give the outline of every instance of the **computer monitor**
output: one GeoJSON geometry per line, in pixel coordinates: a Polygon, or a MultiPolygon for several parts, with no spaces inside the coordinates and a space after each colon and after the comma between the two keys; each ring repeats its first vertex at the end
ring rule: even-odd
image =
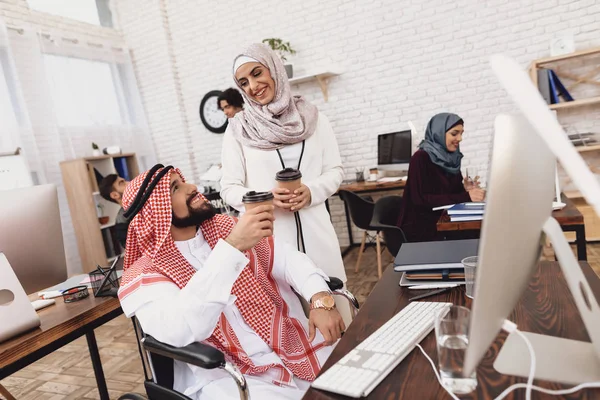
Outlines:
{"type": "Polygon", "coordinates": [[[378,169],[385,170],[397,170],[404,171],[408,170],[408,167],[412,153],[412,132],[408,130],[383,134],[378,135],[378,169]]]}
{"type": "MultiPolygon", "coordinates": [[[[559,225],[551,216],[554,187],[555,160],[558,159],[591,204],[597,205],[600,198],[600,187],[562,129],[537,90],[517,63],[503,56],[495,56],[492,60],[493,70],[522,112],[519,116],[499,116],[496,120],[493,152],[486,204],[486,214],[482,225],[475,295],[472,309],[469,344],[466,351],[463,371],[466,376],[470,375],[475,369],[528,285],[530,278],[539,259],[540,251],[546,235],[551,241],[563,272],[592,343],[552,337],[524,332],[536,352],[536,378],[557,382],[573,384],[600,380],[600,308],[559,225]]],[[[525,343],[518,335],[510,334],[493,365],[501,373],[526,377],[529,372],[530,356],[525,343]]]]}
{"type": "Polygon", "coordinates": [[[26,293],[30,294],[66,280],[67,276],[67,270],[58,200],[57,189],[55,185],[41,185],[4,191],[0,191],[0,252],[4,253],[26,293]]]}

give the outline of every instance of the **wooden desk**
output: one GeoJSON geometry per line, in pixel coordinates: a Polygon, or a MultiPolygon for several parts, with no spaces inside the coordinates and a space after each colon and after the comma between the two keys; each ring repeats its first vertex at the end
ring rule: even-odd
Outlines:
{"type": "MultiPolygon", "coordinates": [[[[23,334],[0,344],[0,380],[36,361],[65,345],[86,334],[87,342],[101,400],[108,400],[109,396],[94,333],[94,329],[111,320],[123,313],[117,298],[103,297],[95,298],[91,292],[88,298],[72,303],[64,303],[61,297],[56,299],[56,304],[38,311],[41,322],[40,328],[23,334]]],[[[37,293],[29,296],[31,300],[38,299],[37,293]]]]}
{"type": "MultiPolygon", "coordinates": [[[[576,242],[578,258],[581,261],[587,261],[587,249],[585,233],[584,217],[571,200],[562,194],[562,201],[567,205],[561,210],[553,211],[552,215],[560,225],[563,231],[571,231],[576,233],[576,242]]],[[[441,232],[481,231],[482,221],[473,221],[451,222],[448,214],[444,211],[437,224],[437,230],[441,232]]]]}
{"type": "MultiPolygon", "coordinates": [[[[558,263],[554,262],[541,262],[532,278],[528,290],[520,300],[510,318],[517,323],[521,330],[552,335],[571,339],[590,341],[558,263]]],[[[393,272],[393,267],[389,267],[384,274],[324,366],[323,372],[330,367],[408,304],[408,290],[399,287],[400,273],[393,272]]],[[[368,398],[373,399],[449,399],[451,398],[439,384],[428,361],[416,348],[378,385],[368,398]]],[[[476,392],[466,396],[461,396],[462,399],[493,399],[513,383],[526,382],[526,379],[502,375],[496,372],[493,367],[493,362],[507,335],[501,332],[486,354],[477,371],[478,386],[476,392]]],[[[465,297],[463,288],[454,288],[451,292],[429,297],[425,301],[451,302],[458,305],[471,306],[471,300],[465,297]]],[[[580,262],[581,267],[597,299],[600,299],[600,280],[586,262],[580,262]]],[[[303,398],[307,400],[348,399],[348,397],[333,394],[311,388],[303,398]]],[[[432,332],[420,343],[437,365],[435,333],[432,332]]],[[[600,399],[600,389],[579,391],[569,398],[586,399],[600,399]]],[[[507,399],[525,399],[524,390],[520,389],[507,397],[507,399]]],[[[563,386],[536,380],[534,384],[555,389],[563,386]]],[[[535,392],[535,399],[556,399],[561,397],[550,396],[535,392]]]]}
{"type": "MultiPolygon", "coordinates": [[[[400,181],[380,183],[382,182],[370,182],[366,181],[362,182],[355,182],[341,185],[334,195],[337,195],[339,190],[345,190],[360,194],[364,194],[381,192],[392,191],[402,189],[406,186],[406,180],[398,180],[400,181]]],[[[353,242],[352,225],[348,206],[344,201],[344,205],[349,241],[349,245],[342,253],[342,257],[346,255],[353,248],[359,246],[359,244],[353,242]]]]}

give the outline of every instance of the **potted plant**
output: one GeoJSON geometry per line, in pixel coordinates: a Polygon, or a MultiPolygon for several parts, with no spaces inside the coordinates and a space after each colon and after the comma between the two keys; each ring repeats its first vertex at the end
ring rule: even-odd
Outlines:
{"type": "Polygon", "coordinates": [[[268,44],[270,48],[276,52],[279,56],[284,64],[288,78],[293,78],[293,66],[290,64],[286,64],[287,59],[286,55],[293,55],[297,53],[291,46],[289,42],[283,42],[283,40],[279,38],[266,38],[268,39],[263,39],[262,43],[268,44]]]}
{"type": "Polygon", "coordinates": [[[98,220],[101,225],[104,225],[109,222],[109,216],[105,216],[104,213],[104,205],[100,203],[98,203],[97,205],[96,203],[97,210],[97,214],[98,220]]]}
{"type": "Polygon", "coordinates": [[[96,143],[92,143],[92,147],[93,151],[92,152],[92,156],[101,156],[102,154],[102,153],[99,148],[99,147],[96,143]]]}

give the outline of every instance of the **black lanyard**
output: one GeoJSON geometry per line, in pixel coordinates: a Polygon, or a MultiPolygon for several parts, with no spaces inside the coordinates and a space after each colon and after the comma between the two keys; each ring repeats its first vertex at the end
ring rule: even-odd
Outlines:
{"type": "MultiPolygon", "coordinates": [[[[295,211],[294,214],[297,231],[297,247],[299,251],[306,253],[306,249],[303,235],[302,226],[301,220],[298,211],[295,211]]],[[[303,139],[302,146],[300,156],[297,169],[300,170],[302,160],[305,147],[305,142],[303,139]]],[[[282,170],[286,168],[285,163],[282,157],[279,149],[276,149],[279,158],[282,166],[282,170]]]]}
{"type": "MultiPolygon", "coordinates": [[[[300,168],[302,160],[305,147],[305,142],[303,139],[302,143],[301,152],[298,164],[297,169],[300,170],[300,168]]],[[[282,157],[279,149],[276,150],[280,160],[281,166],[282,164],[282,169],[285,169],[286,167],[282,157]]]]}

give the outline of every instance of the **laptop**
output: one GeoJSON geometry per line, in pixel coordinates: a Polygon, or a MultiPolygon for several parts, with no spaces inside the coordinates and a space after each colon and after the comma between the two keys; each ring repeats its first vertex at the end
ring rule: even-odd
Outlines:
{"type": "Polygon", "coordinates": [[[0,325],[0,343],[27,331],[36,328],[40,326],[40,320],[21,284],[17,278],[4,253],[0,252],[0,321],[3,321],[0,325]]]}

